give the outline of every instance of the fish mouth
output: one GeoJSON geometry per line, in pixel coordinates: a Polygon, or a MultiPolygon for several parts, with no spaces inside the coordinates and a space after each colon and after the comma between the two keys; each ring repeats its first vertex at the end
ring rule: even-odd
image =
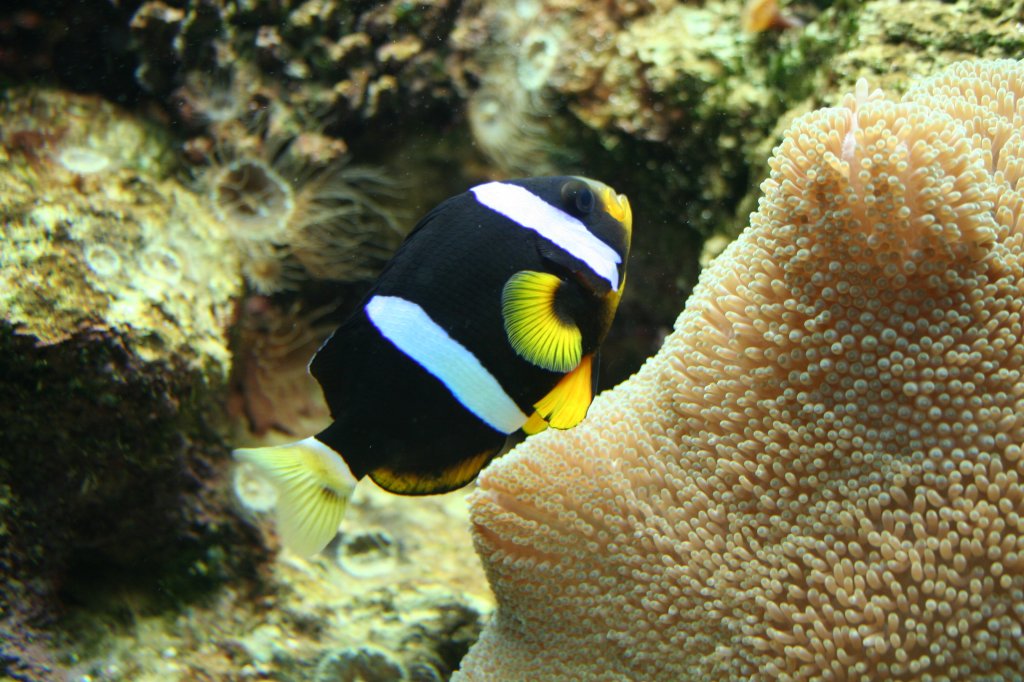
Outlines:
{"type": "Polygon", "coordinates": [[[627,234],[631,234],[632,224],[632,213],[629,201],[625,194],[618,193],[605,183],[588,178],[576,176],[581,180],[588,184],[600,200],[603,208],[612,218],[624,226],[627,234]]]}
{"type": "Polygon", "coordinates": [[[627,230],[631,230],[632,216],[631,207],[627,197],[623,194],[616,193],[611,187],[605,186],[601,192],[602,203],[611,217],[623,224],[627,230]]]}

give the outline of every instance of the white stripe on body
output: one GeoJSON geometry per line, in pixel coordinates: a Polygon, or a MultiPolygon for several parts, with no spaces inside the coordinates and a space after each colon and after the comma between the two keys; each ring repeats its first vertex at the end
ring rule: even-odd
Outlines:
{"type": "Polygon", "coordinates": [[[505,391],[497,380],[479,361],[474,354],[450,336],[418,305],[403,298],[392,296],[374,296],[365,307],[368,317],[382,335],[441,382],[464,407],[494,429],[503,433],[510,434],[519,429],[528,418],[505,391]]]}
{"type": "Polygon", "coordinates": [[[481,204],[509,218],[521,226],[535,231],[573,256],[587,264],[597,275],[608,281],[612,289],[617,291],[619,286],[618,264],[622,262],[619,254],[612,248],[593,235],[580,220],[552,205],[521,186],[499,182],[490,182],[470,189],[481,204]]]}

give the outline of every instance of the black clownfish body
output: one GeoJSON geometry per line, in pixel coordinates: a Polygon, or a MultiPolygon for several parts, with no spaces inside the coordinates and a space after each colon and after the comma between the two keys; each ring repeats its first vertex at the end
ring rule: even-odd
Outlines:
{"type": "Polygon", "coordinates": [[[592,398],[599,346],[610,326],[623,288],[631,234],[631,211],[627,200],[599,182],[569,176],[486,183],[442,203],[423,218],[391,259],[356,312],[336,330],[311,361],[310,370],[321,385],[335,422],[315,437],[285,446],[235,452],[267,473],[279,490],[278,523],[284,541],[302,554],[318,551],[334,536],[355,481],[367,475],[383,488],[406,495],[445,492],[467,484],[517,430],[533,433],[547,427],[569,428],[583,418],[592,398]]]}

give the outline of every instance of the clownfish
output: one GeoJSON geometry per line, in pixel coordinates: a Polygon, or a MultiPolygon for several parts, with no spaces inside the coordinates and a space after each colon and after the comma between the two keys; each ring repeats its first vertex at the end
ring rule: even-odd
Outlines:
{"type": "Polygon", "coordinates": [[[283,446],[234,450],[236,459],[255,465],[277,489],[276,526],[284,544],[302,556],[322,550],[337,533],[349,498],[359,480],[368,476],[379,486],[394,493],[414,495],[448,492],[468,484],[503,447],[511,435],[572,427],[584,418],[594,395],[600,347],[611,325],[625,284],[633,217],[628,199],[601,182],[579,177],[538,177],[482,184],[443,202],[421,219],[387,264],[355,312],[323,343],[308,365],[322,389],[334,422],[315,436],[283,446]]]}

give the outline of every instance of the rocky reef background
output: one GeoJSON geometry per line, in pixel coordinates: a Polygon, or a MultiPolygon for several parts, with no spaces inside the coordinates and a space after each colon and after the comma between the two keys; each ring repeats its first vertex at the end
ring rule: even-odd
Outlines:
{"type": "Polygon", "coordinates": [[[447,679],[492,606],[470,542],[461,494],[412,501],[362,492],[335,547],[311,563],[282,556],[262,521],[267,491],[230,466],[230,446],[308,433],[325,419],[324,409],[303,371],[311,351],[356,301],[412,220],[433,204],[481,179],[543,173],[586,173],[630,195],[636,221],[630,284],[604,357],[606,387],[628,376],[659,346],[702,267],[748,222],[771,149],[796,115],[837,101],[862,76],[894,95],[954,60],[1024,54],[1024,1],[790,2],[635,0],[583,3],[562,0],[308,0],[10,1],[0,8],[0,469],[0,675],[19,680],[84,679],[447,679]]]}

